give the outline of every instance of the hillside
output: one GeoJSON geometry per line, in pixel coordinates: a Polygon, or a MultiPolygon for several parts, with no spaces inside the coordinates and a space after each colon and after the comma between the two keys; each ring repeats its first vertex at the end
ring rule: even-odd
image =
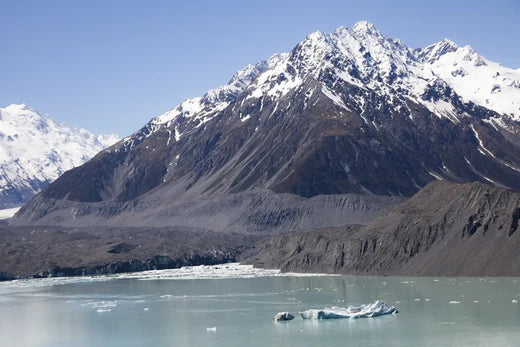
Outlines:
{"type": "Polygon", "coordinates": [[[406,202],[393,208],[367,225],[284,234],[260,242],[251,250],[242,255],[243,261],[262,267],[279,268],[285,271],[338,273],[358,275],[435,276],[520,276],[520,255],[517,250],[520,245],[520,192],[510,190],[479,183],[459,184],[444,182],[435,182],[430,184],[406,202]]]}

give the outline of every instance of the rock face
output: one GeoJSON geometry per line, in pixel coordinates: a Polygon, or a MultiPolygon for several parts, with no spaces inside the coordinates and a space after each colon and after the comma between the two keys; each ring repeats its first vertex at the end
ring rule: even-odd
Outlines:
{"type": "MultiPolygon", "coordinates": [[[[12,224],[84,225],[91,223],[107,225],[131,225],[136,220],[127,217],[135,212],[154,217],[146,220],[147,225],[185,225],[186,216],[195,216],[191,220],[207,221],[196,226],[211,228],[211,218],[198,218],[198,213],[220,198],[223,207],[241,200],[238,210],[248,210],[248,201],[259,201],[255,207],[262,211],[269,210],[270,199],[262,199],[262,190],[305,198],[347,194],[409,197],[433,180],[442,179],[458,182],[478,181],[520,189],[520,87],[520,73],[486,60],[468,47],[461,48],[446,40],[423,49],[411,49],[398,40],[386,37],[369,23],[361,22],[350,29],[342,27],[330,34],[314,32],[288,53],[275,55],[267,61],[251,65],[238,72],[227,85],[210,91],[203,96],[187,100],[168,112],[153,119],[139,131],[100,153],[86,164],[67,172],[18,212],[12,224]],[[250,200],[239,194],[258,194],[250,200]]],[[[339,218],[325,226],[367,222],[357,218],[339,218]]],[[[296,198],[290,198],[280,209],[291,207],[296,198]]],[[[239,212],[238,221],[255,217],[239,212]]],[[[337,208],[335,213],[348,216],[351,212],[337,208]]],[[[305,207],[298,208],[296,213],[305,213],[305,207]]],[[[226,214],[216,214],[227,219],[234,217],[226,214]]]]}
{"type": "Polygon", "coordinates": [[[23,104],[18,106],[14,104],[4,108],[0,108],[0,209],[20,206],[27,201],[66,171],[82,164],[101,150],[116,142],[120,139],[116,135],[104,136],[97,136],[84,129],[79,129],[54,122],[50,117],[43,115],[23,104]]]}
{"type": "Polygon", "coordinates": [[[444,276],[520,276],[520,226],[520,193],[510,190],[479,183],[465,184],[456,184],[445,182],[435,182],[430,184],[406,202],[393,208],[367,225],[279,235],[261,243],[243,255],[243,260],[261,267],[279,268],[286,271],[341,273],[346,274],[444,276]]]}

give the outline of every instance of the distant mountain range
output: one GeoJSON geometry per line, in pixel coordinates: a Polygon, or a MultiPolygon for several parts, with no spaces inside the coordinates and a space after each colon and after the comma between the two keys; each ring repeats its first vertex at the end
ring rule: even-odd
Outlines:
{"type": "Polygon", "coordinates": [[[191,226],[222,230],[266,230],[340,225],[366,222],[390,206],[413,194],[433,180],[460,182],[478,181],[520,190],[520,72],[487,60],[468,46],[460,47],[446,39],[422,49],[410,49],[402,41],[386,37],[368,22],[359,22],[351,28],[340,27],[332,33],[313,32],[288,53],[279,54],[237,72],[227,85],[209,91],[201,97],[188,99],[168,112],[153,119],[140,130],[101,152],[88,162],[64,174],[21,209],[11,223],[18,224],[191,226]]]}
{"type": "Polygon", "coordinates": [[[14,104],[4,108],[0,108],[0,209],[10,208],[22,205],[40,191],[66,171],[82,164],[101,150],[120,140],[116,135],[102,136],[97,136],[84,129],[79,129],[63,124],[58,124],[49,117],[38,112],[23,104],[19,105],[14,104]]]}

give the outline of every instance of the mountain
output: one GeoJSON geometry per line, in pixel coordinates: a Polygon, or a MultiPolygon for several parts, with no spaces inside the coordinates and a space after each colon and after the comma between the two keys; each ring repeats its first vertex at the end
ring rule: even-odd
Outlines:
{"type": "Polygon", "coordinates": [[[520,272],[518,248],[520,244],[520,192],[480,183],[456,184],[438,180],[430,184],[404,203],[393,208],[364,227],[352,226],[278,235],[257,244],[255,248],[242,255],[243,261],[270,268],[278,268],[285,271],[338,273],[359,275],[438,276],[518,276],[520,272]]]}
{"type": "Polygon", "coordinates": [[[58,124],[49,117],[38,112],[23,104],[19,105],[13,104],[4,108],[0,108],[0,209],[18,206],[27,201],[66,171],[82,164],[104,148],[118,141],[118,137],[114,135],[106,136],[96,136],[86,130],[58,124]]]}
{"type": "Polygon", "coordinates": [[[140,130],[100,153],[82,166],[67,172],[19,211],[12,224],[111,225],[180,225],[208,228],[262,229],[287,228],[297,224],[299,230],[314,227],[319,216],[328,215],[322,226],[337,226],[354,223],[365,224],[388,207],[413,194],[433,180],[461,182],[479,181],[520,190],[520,73],[487,60],[469,47],[460,47],[448,40],[420,49],[409,48],[402,41],[386,37],[369,22],[359,22],[351,28],[340,27],[332,33],[313,32],[288,53],[279,54],[237,72],[227,85],[210,91],[203,96],[186,100],[172,110],[153,119],[140,130]]]}

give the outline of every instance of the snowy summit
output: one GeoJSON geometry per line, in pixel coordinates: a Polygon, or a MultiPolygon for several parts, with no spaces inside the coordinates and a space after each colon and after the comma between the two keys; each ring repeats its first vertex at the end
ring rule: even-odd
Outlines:
{"type": "Polygon", "coordinates": [[[57,123],[50,118],[23,104],[13,104],[4,108],[0,108],[0,208],[6,208],[20,205],[57,178],[64,172],[82,164],[103,149],[113,144],[119,140],[118,136],[114,135],[105,136],[101,135],[97,136],[84,129],[80,129],[57,123]]]}

